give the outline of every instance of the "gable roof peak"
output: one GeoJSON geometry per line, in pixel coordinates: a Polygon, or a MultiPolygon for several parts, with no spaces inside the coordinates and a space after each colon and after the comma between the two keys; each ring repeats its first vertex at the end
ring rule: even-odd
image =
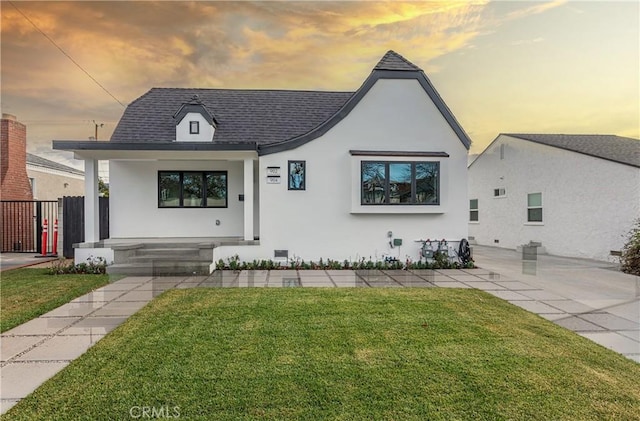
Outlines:
{"type": "Polygon", "coordinates": [[[422,69],[411,62],[399,54],[392,50],[389,50],[382,58],[374,68],[374,70],[408,71],[422,71],[422,69]]]}
{"type": "Polygon", "coordinates": [[[198,94],[194,94],[191,99],[191,101],[187,104],[198,105],[202,105],[202,102],[198,94]]]}

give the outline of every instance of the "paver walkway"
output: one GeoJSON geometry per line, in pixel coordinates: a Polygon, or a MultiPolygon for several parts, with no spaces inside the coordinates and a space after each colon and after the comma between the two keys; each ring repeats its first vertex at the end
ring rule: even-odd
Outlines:
{"type": "MultiPolygon", "coordinates": [[[[636,285],[626,285],[631,277],[620,280],[620,297],[614,298],[592,290],[592,299],[571,299],[571,294],[576,295],[576,290],[567,287],[561,288],[546,277],[528,275],[491,258],[495,254],[495,250],[487,250],[487,256],[482,256],[482,251],[476,251],[476,260],[487,269],[434,271],[428,270],[404,271],[298,271],[292,270],[270,271],[217,272],[209,277],[128,277],[91,292],[39,317],[0,335],[1,346],[0,367],[1,374],[0,413],[5,412],[76,358],[158,295],[171,288],[214,287],[422,287],[475,288],[480,289],[542,316],[640,362],[640,317],[636,317],[638,295],[636,290],[635,300],[623,302],[636,285]],[[505,271],[499,274],[491,267],[499,267],[505,271]],[[597,308],[596,304],[605,304],[606,308],[597,308]]],[[[543,259],[535,265],[544,265],[543,259]]],[[[610,270],[608,275],[618,275],[610,270]]],[[[527,269],[531,274],[531,264],[527,269]]]]}

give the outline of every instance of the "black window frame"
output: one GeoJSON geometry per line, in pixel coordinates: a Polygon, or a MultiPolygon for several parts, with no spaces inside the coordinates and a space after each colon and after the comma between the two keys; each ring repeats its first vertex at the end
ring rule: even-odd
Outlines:
{"type": "Polygon", "coordinates": [[[229,203],[228,176],[228,171],[187,171],[165,170],[159,170],[157,178],[157,207],[160,209],[174,209],[178,208],[191,209],[215,209],[228,208],[229,203]],[[165,206],[161,205],[161,190],[160,188],[161,178],[164,173],[178,173],[180,186],[179,191],[179,206],[165,206]],[[224,175],[225,181],[225,193],[226,191],[225,204],[222,206],[207,206],[207,197],[206,192],[207,188],[206,183],[206,179],[209,174],[216,175],[224,175]],[[184,206],[184,174],[200,174],[202,178],[202,202],[200,206],[184,206]]]}
{"type": "Polygon", "coordinates": [[[293,191],[306,191],[306,160],[288,160],[287,167],[288,175],[287,180],[288,190],[293,191]],[[302,177],[301,175],[302,181],[301,186],[297,188],[293,186],[292,181],[292,174],[291,169],[292,165],[300,165],[302,173],[302,177]]]}
{"type": "Polygon", "coordinates": [[[200,126],[199,121],[189,121],[189,134],[200,134],[200,126]],[[195,130],[194,128],[195,125],[195,130]]]}
{"type": "Polygon", "coordinates": [[[363,206],[439,206],[441,197],[441,170],[440,161],[396,161],[374,160],[362,160],[360,167],[360,204],[363,206]],[[385,199],[385,203],[366,203],[364,200],[364,192],[362,187],[364,183],[364,164],[383,164],[385,168],[385,178],[384,183],[385,199]],[[411,201],[403,203],[390,203],[391,193],[390,184],[390,164],[411,164],[411,201]],[[435,203],[416,203],[417,190],[416,169],[416,165],[426,163],[436,165],[437,173],[437,184],[436,199],[435,203]]]}

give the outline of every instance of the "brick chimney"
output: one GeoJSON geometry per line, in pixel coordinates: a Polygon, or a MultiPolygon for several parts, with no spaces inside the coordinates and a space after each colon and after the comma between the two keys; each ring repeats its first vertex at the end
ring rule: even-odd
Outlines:
{"type": "Polygon", "coordinates": [[[26,126],[18,121],[15,116],[8,114],[2,114],[0,130],[0,198],[3,200],[33,200],[33,196],[31,186],[27,175],[26,166],[26,126]]]}

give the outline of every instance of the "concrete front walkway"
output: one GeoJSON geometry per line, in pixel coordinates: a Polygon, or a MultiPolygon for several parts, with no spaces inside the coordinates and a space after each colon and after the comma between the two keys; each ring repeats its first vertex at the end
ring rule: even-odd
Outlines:
{"type": "Polygon", "coordinates": [[[362,271],[298,271],[292,270],[270,271],[217,272],[207,277],[128,277],[80,297],[50,312],[0,335],[1,346],[0,369],[0,413],[4,413],[94,344],[161,293],[173,288],[212,287],[422,287],[477,288],[538,314],[634,360],[640,362],[640,282],[638,278],[613,271],[603,263],[543,256],[539,256],[537,261],[523,261],[517,253],[500,249],[475,247],[475,259],[481,269],[468,270],[362,271]]]}

